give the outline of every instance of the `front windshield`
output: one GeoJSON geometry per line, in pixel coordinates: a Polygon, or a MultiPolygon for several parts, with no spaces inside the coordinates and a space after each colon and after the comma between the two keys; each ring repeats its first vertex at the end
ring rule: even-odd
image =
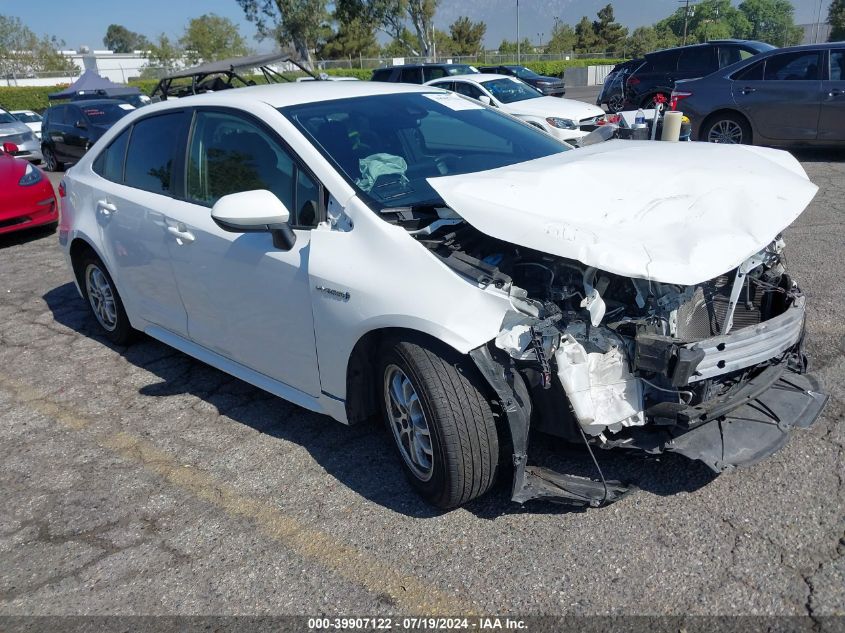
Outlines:
{"type": "Polygon", "coordinates": [[[509,67],[514,73],[517,77],[522,78],[535,78],[540,76],[535,72],[525,67],[519,66],[513,66],[509,67]]]}
{"type": "Polygon", "coordinates": [[[453,93],[401,93],[351,98],[292,106],[279,109],[339,170],[373,208],[379,209],[417,206],[443,203],[428,182],[427,178],[477,172],[528,161],[566,151],[571,148],[541,131],[453,93]]]}
{"type": "Polygon", "coordinates": [[[0,123],[12,123],[18,121],[15,117],[9,113],[3,110],[0,110],[0,123]]]}
{"type": "Polygon", "coordinates": [[[541,93],[524,83],[510,78],[503,78],[482,82],[482,84],[496,99],[502,103],[508,104],[535,98],[542,97],[541,93]]]}
{"type": "Polygon", "coordinates": [[[86,106],[81,106],[81,109],[86,118],[94,125],[111,125],[124,116],[130,111],[134,109],[132,105],[125,103],[116,104],[114,103],[101,104],[86,106]]]}
{"type": "Polygon", "coordinates": [[[34,123],[42,121],[42,118],[38,115],[34,113],[16,113],[14,116],[20,121],[26,123],[34,123]]]}

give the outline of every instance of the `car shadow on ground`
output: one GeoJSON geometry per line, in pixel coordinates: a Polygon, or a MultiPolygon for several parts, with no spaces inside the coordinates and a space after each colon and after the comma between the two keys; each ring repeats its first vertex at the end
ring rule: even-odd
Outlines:
{"type": "Polygon", "coordinates": [[[794,148],[789,151],[796,159],[802,162],[820,163],[833,162],[831,163],[845,162],[845,150],[834,148],[794,148]]]}
{"type": "MultiPolygon", "coordinates": [[[[47,292],[43,297],[57,322],[114,350],[131,363],[155,375],[159,379],[139,389],[140,396],[155,398],[188,394],[216,407],[220,414],[267,435],[305,448],[318,464],[342,484],[371,501],[408,516],[427,519],[443,513],[422,502],[406,481],[390,437],[382,425],[375,422],[346,427],[325,416],[309,412],[249,385],[146,336],[140,335],[138,341],[127,347],[115,346],[102,336],[95,320],[71,282],[47,292]]],[[[662,496],[694,491],[708,484],[715,477],[704,465],[669,454],[658,459],[616,451],[606,452],[594,449],[605,478],[632,484],[642,491],[662,496]]],[[[510,501],[511,474],[504,459],[499,481],[489,494],[463,507],[481,518],[492,520],[503,515],[521,512],[559,514],[584,510],[573,506],[536,501],[520,506],[510,501]]],[[[531,461],[567,473],[596,478],[596,470],[584,445],[562,446],[552,438],[539,435],[532,439],[531,461]]]]}
{"type": "Polygon", "coordinates": [[[36,241],[54,234],[56,230],[56,225],[47,225],[33,228],[24,229],[0,235],[0,249],[17,246],[36,241]]]}

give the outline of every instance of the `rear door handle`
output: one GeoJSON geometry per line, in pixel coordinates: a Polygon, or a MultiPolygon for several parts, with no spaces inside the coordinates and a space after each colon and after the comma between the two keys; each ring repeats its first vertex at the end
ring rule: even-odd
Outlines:
{"type": "Polygon", "coordinates": [[[195,241],[195,237],[193,233],[189,231],[185,225],[181,223],[174,225],[167,225],[167,232],[176,238],[177,243],[181,244],[186,243],[191,243],[195,241]]]}
{"type": "Polygon", "coordinates": [[[102,216],[107,217],[112,215],[118,211],[117,207],[112,203],[107,200],[99,200],[96,204],[98,210],[102,216]]]}
{"type": "Polygon", "coordinates": [[[756,92],[756,88],[749,87],[745,87],[741,91],[743,95],[751,94],[752,93],[756,92]]]}

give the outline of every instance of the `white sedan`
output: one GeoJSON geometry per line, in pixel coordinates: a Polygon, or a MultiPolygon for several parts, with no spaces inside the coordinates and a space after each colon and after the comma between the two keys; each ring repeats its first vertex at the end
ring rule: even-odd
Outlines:
{"type": "Polygon", "coordinates": [[[783,446],[792,427],[812,424],[825,402],[802,353],[805,298],[786,271],[780,232],[802,212],[817,191],[796,160],[785,152],[753,147],[612,141],[579,150],[476,101],[426,85],[323,81],[249,87],[163,102],[133,111],[112,127],[62,179],[59,240],[76,284],[107,339],[125,345],[137,330],[266,391],[347,424],[382,417],[410,483],[431,503],[448,509],[489,491],[500,469],[513,468],[513,500],[548,498],[595,506],[618,499],[627,489],[597,473],[592,479],[529,465],[528,439],[531,428],[592,448],[677,452],[720,471],[755,462],[783,446]],[[672,165],[671,177],[654,178],[655,165],[672,165]]]}
{"type": "Polygon", "coordinates": [[[43,118],[37,113],[30,110],[15,110],[10,112],[15,118],[24,123],[30,128],[39,140],[41,139],[41,130],[43,118]]]}
{"type": "Polygon", "coordinates": [[[458,93],[499,109],[531,124],[564,141],[577,141],[595,128],[599,120],[603,120],[605,116],[604,110],[594,105],[570,99],[549,96],[545,96],[539,91],[517,78],[498,74],[472,74],[434,80],[425,84],[458,93]]]}

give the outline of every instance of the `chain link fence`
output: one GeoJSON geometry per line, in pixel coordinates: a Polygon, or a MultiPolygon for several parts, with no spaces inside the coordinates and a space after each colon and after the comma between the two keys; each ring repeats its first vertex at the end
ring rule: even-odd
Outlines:
{"type": "MultiPolygon", "coordinates": [[[[315,65],[322,70],[347,68],[352,69],[371,69],[393,64],[393,59],[401,59],[407,64],[440,62],[446,63],[485,65],[511,64],[517,62],[517,53],[482,52],[476,55],[467,56],[447,55],[439,55],[426,57],[420,56],[400,56],[396,58],[388,56],[374,57],[365,57],[325,60],[315,60],[315,65]]],[[[614,52],[570,53],[523,53],[519,55],[519,63],[546,61],[567,61],[583,59],[616,59],[620,57],[619,53],[614,52]]]]}

